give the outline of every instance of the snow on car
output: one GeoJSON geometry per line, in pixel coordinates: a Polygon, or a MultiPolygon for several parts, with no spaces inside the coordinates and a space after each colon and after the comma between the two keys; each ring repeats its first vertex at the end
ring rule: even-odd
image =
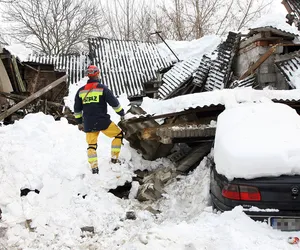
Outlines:
{"type": "Polygon", "coordinates": [[[223,211],[230,210],[236,206],[241,205],[245,208],[257,207],[257,210],[249,209],[244,211],[256,220],[266,221],[275,228],[283,230],[300,230],[300,143],[300,118],[295,110],[284,104],[269,102],[265,103],[246,103],[227,109],[218,117],[214,151],[214,158],[215,164],[212,168],[210,189],[214,208],[223,211]]]}

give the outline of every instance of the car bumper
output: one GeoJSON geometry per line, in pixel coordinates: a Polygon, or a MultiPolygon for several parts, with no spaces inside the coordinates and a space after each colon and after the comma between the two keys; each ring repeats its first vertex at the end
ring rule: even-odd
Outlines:
{"type": "MultiPolygon", "coordinates": [[[[274,228],[285,231],[296,231],[300,230],[300,211],[278,211],[271,209],[262,209],[258,211],[252,211],[252,210],[248,208],[244,208],[244,212],[251,218],[256,221],[266,222],[274,228]],[[273,221],[279,221],[281,220],[282,222],[282,228],[281,226],[281,222],[279,226],[273,221]],[[290,225],[286,226],[285,223],[288,223],[287,222],[294,225],[290,225]]],[[[235,206],[229,206],[223,203],[217,199],[212,195],[211,196],[213,205],[214,203],[214,208],[218,210],[219,211],[223,212],[232,210],[235,206]]]]}

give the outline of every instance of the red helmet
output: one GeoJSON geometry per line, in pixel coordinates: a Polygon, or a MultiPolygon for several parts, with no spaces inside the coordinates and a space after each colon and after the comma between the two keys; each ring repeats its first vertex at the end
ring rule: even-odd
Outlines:
{"type": "Polygon", "coordinates": [[[86,75],[89,77],[95,77],[99,75],[100,71],[98,67],[94,65],[90,65],[90,67],[89,65],[86,71],[86,75]]]}

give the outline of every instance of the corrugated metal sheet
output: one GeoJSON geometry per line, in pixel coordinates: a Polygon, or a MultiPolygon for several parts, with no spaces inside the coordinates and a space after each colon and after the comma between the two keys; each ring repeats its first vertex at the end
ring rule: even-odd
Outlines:
{"type": "Polygon", "coordinates": [[[278,56],[275,62],[276,66],[277,66],[289,85],[293,88],[297,88],[296,87],[291,81],[291,80],[295,73],[300,67],[300,51],[299,51],[279,57],[278,56]]]}
{"type": "Polygon", "coordinates": [[[210,91],[216,89],[223,89],[227,84],[230,78],[232,69],[231,68],[232,62],[239,44],[240,38],[239,34],[231,32],[229,32],[226,41],[220,44],[214,53],[217,53],[217,57],[211,61],[211,65],[208,74],[204,89],[210,91]]]}
{"type": "Polygon", "coordinates": [[[231,83],[230,88],[245,87],[254,87],[256,84],[256,76],[257,75],[253,74],[242,80],[237,80],[231,83]]]}
{"type": "Polygon", "coordinates": [[[57,55],[32,54],[30,55],[29,56],[28,61],[33,62],[35,62],[45,64],[53,64],[55,68],[55,70],[62,71],[66,71],[68,75],[68,80],[70,84],[71,84],[75,83],[79,81],[85,76],[85,71],[89,64],[90,66],[90,61],[88,55],[86,54],[79,55],[79,54],[67,55],[63,54],[57,55]]]}
{"type": "Polygon", "coordinates": [[[175,64],[172,68],[172,69],[165,73],[162,80],[163,84],[160,87],[158,91],[158,95],[160,99],[166,99],[177,89],[189,79],[191,78],[193,73],[196,71],[200,64],[201,60],[201,58],[196,58],[194,57],[175,64]]]}
{"type": "Polygon", "coordinates": [[[144,96],[144,83],[156,78],[156,71],[169,66],[173,63],[162,57],[154,43],[146,43],[135,41],[129,41],[113,40],[99,37],[95,38],[89,39],[90,53],[91,61],[101,69],[101,75],[104,83],[117,95],[125,93],[130,97],[135,97],[144,96]]]}
{"type": "MultiPolygon", "coordinates": [[[[178,108],[176,112],[168,113],[157,113],[153,115],[145,113],[126,120],[128,123],[132,122],[141,120],[141,121],[153,119],[163,119],[166,117],[172,117],[181,114],[208,110],[224,110],[225,106],[224,102],[229,93],[233,98],[235,95],[235,101],[242,103],[242,102],[253,101],[260,101],[263,97],[276,102],[284,103],[289,105],[296,104],[299,106],[300,100],[300,90],[258,90],[252,89],[248,90],[242,89],[226,89],[226,94],[222,95],[221,94],[218,98],[214,98],[222,92],[213,93],[213,97],[211,92],[207,92],[197,93],[193,95],[187,96],[185,98],[193,98],[194,102],[189,106],[178,108]]],[[[178,102],[183,102],[179,99],[178,102]]],[[[176,97],[181,98],[183,97],[176,97]]]]}
{"type": "MultiPolygon", "coordinates": [[[[137,123],[138,124],[131,124],[124,122],[119,124],[123,131],[126,131],[125,135],[125,139],[129,141],[131,147],[135,149],[141,154],[142,154],[144,159],[149,160],[153,160],[162,157],[166,157],[170,152],[173,147],[173,144],[167,145],[160,143],[162,142],[146,140],[141,140],[140,135],[141,130],[145,128],[157,127],[159,125],[155,120],[151,119],[149,121],[137,123]]],[[[129,111],[131,113],[136,115],[140,115],[145,114],[144,110],[137,106],[132,106],[129,111]]]]}
{"type": "Polygon", "coordinates": [[[207,137],[214,136],[216,128],[216,126],[214,127],[209,125],[201,124],[197,124],[193,125],[189,124],[181,124],[177,126],[175,125],[172,127],[158,127],[156,132],[156,136],[157,135],[161,137],[177,138],[196,137],[207,137]]]}
{"type": "Polygon", "coordinates": [[[205,55],[204,55],[201,60],[200,65],[196,72],[195,76],[193,80],[193,84],[197,86],[202,88],[204,85],[207,79],[208,74],[211,66],[211,58],[205,55]]]}

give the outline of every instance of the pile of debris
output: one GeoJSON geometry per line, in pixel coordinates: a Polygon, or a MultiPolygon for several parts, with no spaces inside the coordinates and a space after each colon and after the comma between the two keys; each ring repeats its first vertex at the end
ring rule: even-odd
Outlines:
{"type": "Polygon", "coordinates": [[[0,56],[0,106],[1,108],[0,119],[5,125],[13,123],[16,120],[23,117],[28,113],[41,112],[52,115],[57,119],[64,116],[65,110],[63,102],[63,98],[68,94],[68,87],[66,79],[67,77],[66,72],[55,70],[54,65],[30,62],[21,62],[18,58],[13,55],[6,49],[2,49],[0,56]]]}

